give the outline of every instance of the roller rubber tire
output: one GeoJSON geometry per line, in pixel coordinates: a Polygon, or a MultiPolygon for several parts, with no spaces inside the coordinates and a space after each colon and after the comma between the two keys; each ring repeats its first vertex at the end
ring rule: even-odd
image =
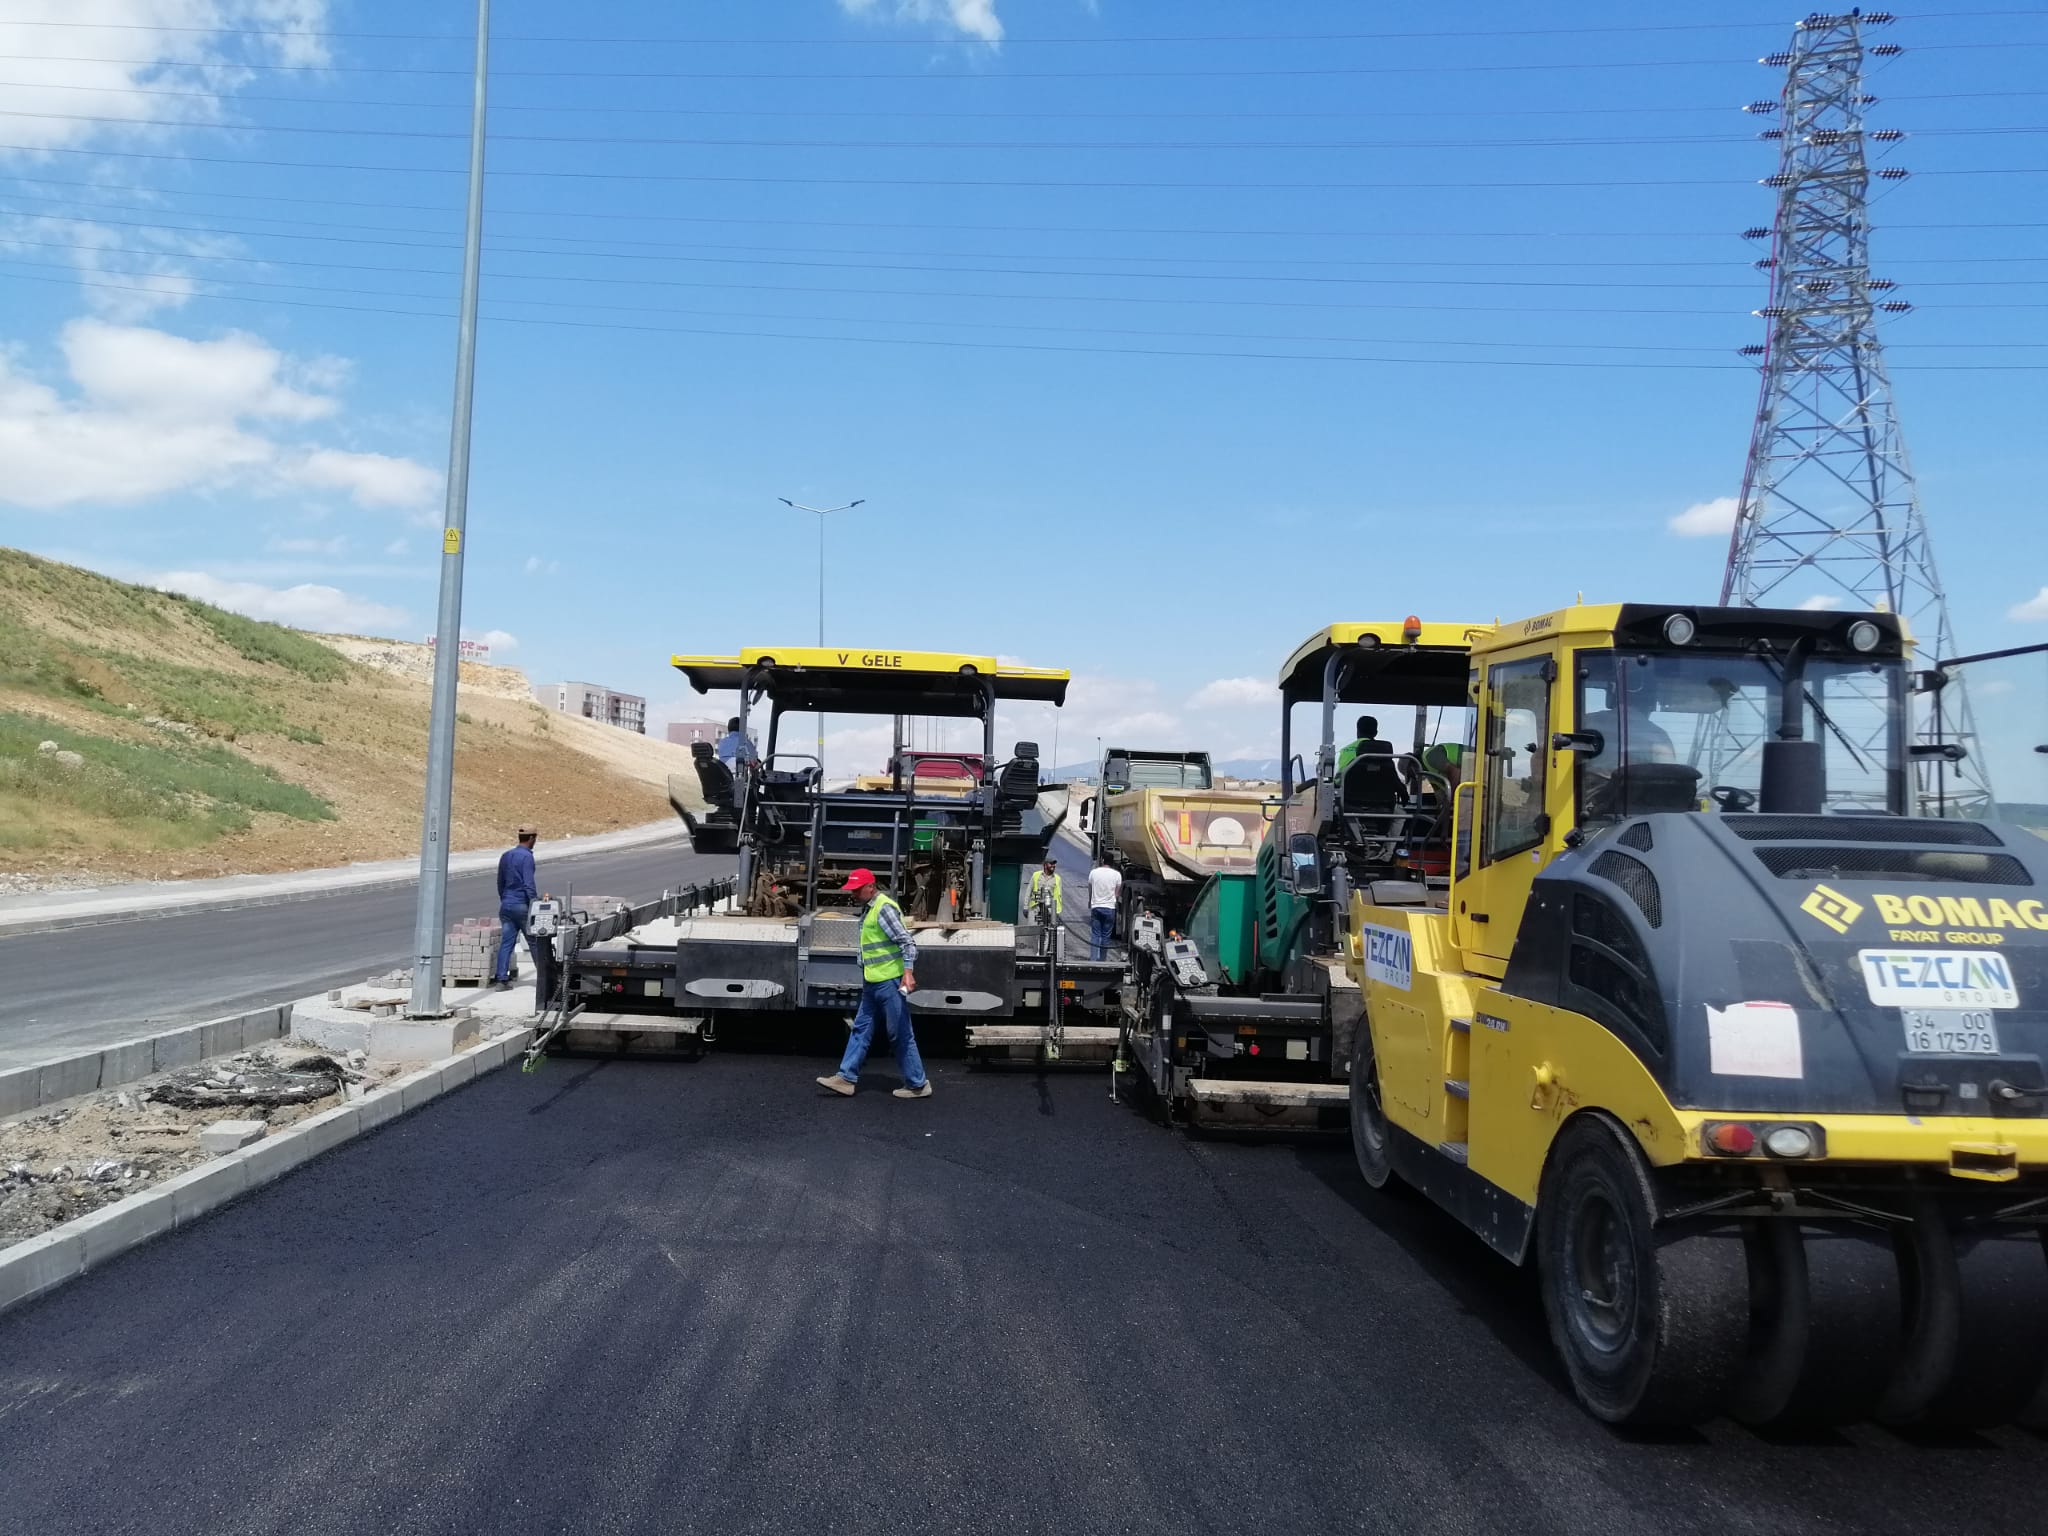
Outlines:
{"type": "Polygon", "coordinates": [[[1355,1158],[1365,1183],[1376,1190],[1384,1190],[1395,1177],[1389,1151],[1391,1132],[1382,1105],[1369,1020],[1361,1015],[1354,1030],[1348,1088],[1350,1135],[1355,1158]]]}
{"type": "Polygon", "coordinates": [[[2012,1419],[2025,1411],[2048,1370],[2048,1265],[2044,1265],[2037,1233],[1954,1233],[1945,1222],[1937,1204],[1924,1201],[1897,1244],[1908,1304],[1904,1356],[1878,1413],[1886,1422],[1960,1428],[1982,1427],[2012,1419]]]}
{"type": "Polygon", "coordinates": [[[1749,1321],[1747,1257],[1737,1225],[1655,1225],[1656,1200],[1648,1169],[1627,1134],[1600,1117],[1587,1115],[1569,1125],[1554,1147],[1539,1196],[1537,1250],[1542,1296],[1552,1339],[1583,1406],[1606,1422],[1637,1426],[1694,1424],[1720,1414],[1744,1363],[1749,1321]]]}
{"type": "Polygon", "coordinates": [[[2048,1371],[2048,1266],[2043,1263],[2039,1236],[2030,1231],[1960,1237],[1955,1244],[1960,1308],[1954,1364],[1946,1382],[1924,1409],[1923,1422],[1957,1428],[1984,1428],[2014,1420],[2029,1407],[2048,1371]]]}
{"type": "Polygon", "coordinates": [[[1749,1222],[1747,1237],[1751,1314],[1748,1358],[1728,1406],[1733,1417],[1755,1426],[1812,1427],[1843,1424],[1870,1416],[1897,1367],[1902,1323],[1899,1271],[1887,1233],[1848,1224],[1802,1225],[1786,1219],[1749,1222]]]}

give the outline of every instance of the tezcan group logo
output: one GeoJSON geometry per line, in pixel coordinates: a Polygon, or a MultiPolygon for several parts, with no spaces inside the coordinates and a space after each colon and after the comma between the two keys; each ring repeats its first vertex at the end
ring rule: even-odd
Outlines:
{"type": "Polygon", "coordinates": [[[1847,934],[1864,909],[1863,904],[1825,884],[1817,884],[1801,904],[1802,910],[1839,934],[1847,934]]]}

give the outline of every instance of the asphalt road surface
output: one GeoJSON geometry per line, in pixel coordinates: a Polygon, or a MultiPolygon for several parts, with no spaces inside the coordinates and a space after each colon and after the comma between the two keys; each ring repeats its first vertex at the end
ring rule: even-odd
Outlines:
{"type": "MultiPolygon", "coordinates": [[[[158,1029],[283,1002],[410,963],[416,887],[408,883],[340,889],[331,894],[228,910],[192,911],[57,931],[0,937],[0,1070],[158,1029]]],[[[648,901],[670,888],[732,872],[733,859],[693,856],[679,831],[674,841],[553,860],[540,848],[539,869],[543,888],[648,901]]],[[[450,918],[496,912],[495,873],[488,870],[450,878],[450,918]]]]}
{"type": "Polygon", "coordinates": [[[1623,1437],[1582,1416],[1557,1378],[1530,1285],[1422,1202],[1364,1191],[1345,1148],[1188,1139],[1107,1098],[1104,1075],[1002,1074],[937,1061],[932,1100],[895,1101],[885,1057],[851,1101],[817,1095],[804,1057],[715,1055],[698,1064],[552,1061],[534,1078],[502,1070],[0,1321],[0,1531],[57,1533],[763,1532],[1338,1532],[1931,1536],[2039,1533],[2048,1439],[2017,1428],[1940,1443],[1864,1427],[1803,1441],[1766,1439],[1727,1424],[1663,1438],[1623,1437]]]}

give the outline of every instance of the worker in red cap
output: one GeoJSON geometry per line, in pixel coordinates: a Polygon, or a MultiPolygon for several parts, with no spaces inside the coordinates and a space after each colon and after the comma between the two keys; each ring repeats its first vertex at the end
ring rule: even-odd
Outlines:
{"type": "Polygon", "coordinates": [[[860,931],[860,955],[863,974],[862,994],[842,1061],[836,1073],[816,1080],[821,1087],[846,1097],[855,1094],[859,1071],[869,1051],[877,1012],[885,1021],[904,1081],[893,1093],[895,1097],[910,1099],[929,1097],[932,1092],[913,1034],[908,997],[916,988],[914,970],[918,950],[896,901],[880,889],[871,870],[854,869],[841,891],[858,894],[864,903],[860,931]]]}

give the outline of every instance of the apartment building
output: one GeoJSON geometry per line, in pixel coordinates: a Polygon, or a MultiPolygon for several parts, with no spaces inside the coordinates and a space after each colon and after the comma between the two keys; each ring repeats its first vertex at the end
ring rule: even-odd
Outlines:
{"type": "Polygon", "coordinates": [[[577,715],[645,735],[646,701],[644,697],[614,691],[598,685],[580,682],[534,684],[533,697],[543,706],[566,714],[577,715]]]}

